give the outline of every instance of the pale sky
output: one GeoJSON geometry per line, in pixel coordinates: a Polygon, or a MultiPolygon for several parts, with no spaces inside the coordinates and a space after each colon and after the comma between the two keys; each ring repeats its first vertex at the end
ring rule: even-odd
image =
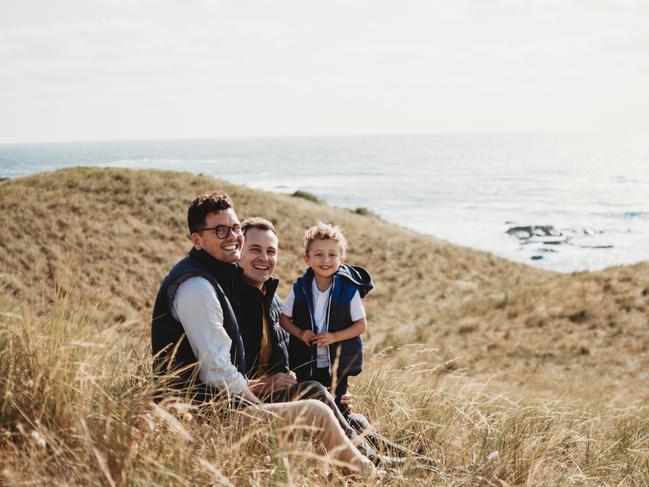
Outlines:
{"type": "Polygon", "coordinates": [[[410,133],[448,133],[556,131],[622,131],[649,130],[649,1],[645,0],[358,0],[56,0],[0,0],[0,143],[22,142],[205,137],[410,133]]]}

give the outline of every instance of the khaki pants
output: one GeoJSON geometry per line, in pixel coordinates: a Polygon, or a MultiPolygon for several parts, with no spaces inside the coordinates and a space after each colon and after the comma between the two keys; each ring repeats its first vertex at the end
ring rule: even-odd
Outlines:
{"type": "Polygon", "coordinates": [[[316,441],[322,445],[333,463],[347,472],[356,472],[365,476],[371,474],[374,468],[370,461],[360,453],[351,441],[347,438],[331,410],[320,401],[308,399],[292,402],[256,405],[247,407],[241,410],[246,422],[250,427],[255,420],[260,420],[272,424],[291,436],[297,435],[313,437],[316,441]]]}

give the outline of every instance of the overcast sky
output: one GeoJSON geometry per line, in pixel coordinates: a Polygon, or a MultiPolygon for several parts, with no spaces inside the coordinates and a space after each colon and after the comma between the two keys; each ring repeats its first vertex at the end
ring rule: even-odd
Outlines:
{"type": "Polygon", "coordinates": [[[325,0],[229,0],[0,0],[0,142],[60,141],[242,136],[414,133],[566,131],[620,131],[649,129],[649,0],[421,0],[325,0]]]}

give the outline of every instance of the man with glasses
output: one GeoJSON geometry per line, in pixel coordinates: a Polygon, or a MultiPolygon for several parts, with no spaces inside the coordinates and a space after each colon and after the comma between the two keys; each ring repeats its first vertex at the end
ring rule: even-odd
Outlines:
{"type": "Polygon", "coordinates": [[[254,392],[254,386],[246,376],[246,356],[237,319],[229,300],[242,278],[242,270],[235,263],[240,259],[244,238],[241,226],[228,195],[221,191],[196,197],[188,209],[188,223],[193,246],[189,254],[174,266],[162,283],[154,307],[151,332],[155,371],[164,386],[178,391],[197,403],[226,398],[231,405],[245,410],[247,419],[256,418],[276,422],[281,426],[295,426],[299,432],[315,428],[315,437],[332,456],[345,463],[349,469],[371,474],[374,470],[371,464],[348,439],[329,408],[319,401],[305,400],[289,403],[263,404],[254,392]]]}

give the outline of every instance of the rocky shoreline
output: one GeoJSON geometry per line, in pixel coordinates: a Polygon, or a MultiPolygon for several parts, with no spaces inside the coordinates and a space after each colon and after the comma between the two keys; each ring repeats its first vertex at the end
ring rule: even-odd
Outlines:
{"type": "Polygon", "coordinates": [[[551,253],[558,253],[561,246],[569,246],[592,249],[609,249],[615,246],[608,243],[593,242],[593,238],[600,235],[604,235],[604,231],[586,227],[558,228],[552,225],[516,225],[508,228],[505,233],[517,239],[521,247],[532,246],[536,245],[530,258],[532,260],[540,260],[544,258],[544,254],[551,253]]]}

